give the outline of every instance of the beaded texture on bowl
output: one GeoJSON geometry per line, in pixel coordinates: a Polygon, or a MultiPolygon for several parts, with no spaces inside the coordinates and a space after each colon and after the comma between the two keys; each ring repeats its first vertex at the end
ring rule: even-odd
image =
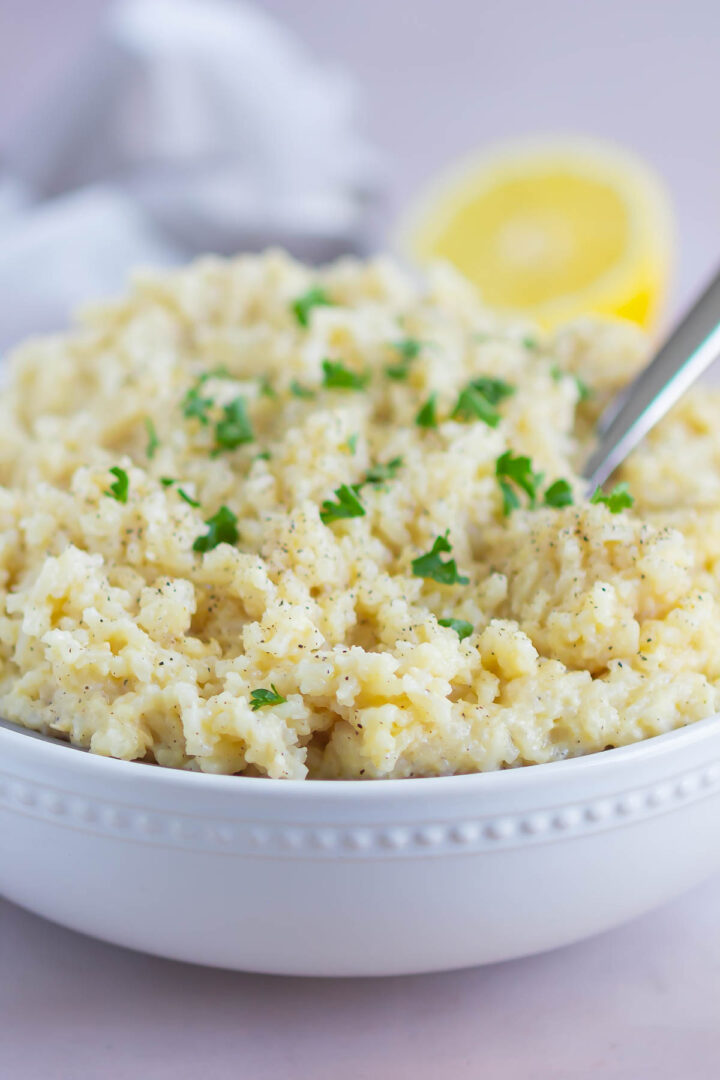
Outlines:
{"type": "Polygon", "coordinates": [[[497,850],[577,836],[664,813],[681,803],[699,800],[720,789],[720,760],[655,784],[622,792],[612,798],[595,799],[516,815],[484,816],[464,821],[420,822],[412,826],[396,824],[344,826],[289,825],[275,826],[246,821],[214,820],[199,822],[187,816],[75,796],[69,792],[0,772],[0,806],[57,824],[136,842],[200,851],[206,850],[276,858],[317,857],[357,859],[457,854],[459,848],[468,852],[497,850]]]}

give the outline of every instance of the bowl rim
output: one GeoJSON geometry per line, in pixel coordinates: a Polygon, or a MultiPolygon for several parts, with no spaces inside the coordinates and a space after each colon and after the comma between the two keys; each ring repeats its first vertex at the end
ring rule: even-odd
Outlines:
{"type": "Polygon", "coordinates": [[[469,789],[477,794],[538,788],[595,774],[619,767],[624,770],[651,759],[671,755],[676,751],[720,734],[720,712],[681,727],[622,746],[562,760],[515,768],[444,776],[360,780],[352,779],[286,779],[200,772],[102,756],[64,742],[37,737],[39,733],[0,721],[0,772],[4,771],[5,756],[2,752],[3,744],[35,757],[59,776],[68,772],[89,774],[88,778],[140,782],[145,778],[148,788],[180,788],[208,795],[232,793],[250,798],[300,797],[309,800],[331,797],[343,801],[357,797],[364,802],[388,796],[403,798],[458,795],[469,789]]]}

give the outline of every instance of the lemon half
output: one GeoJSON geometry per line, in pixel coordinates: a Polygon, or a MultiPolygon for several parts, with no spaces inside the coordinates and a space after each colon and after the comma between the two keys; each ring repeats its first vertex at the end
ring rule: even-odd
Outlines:
{"type": "Polygon", "coordinates": [[[399,231],[398,246],[403,254],[421,262],[439,258],[448,260],[478,286],[486,303],[493,308],[531,315],[547,327],[588,312],[628,318],[647,328],[655,323],[667,291],[673,243],[672,217],[668,198],[660,179],[636,156],[605,142],[575,138],[500,145],[494,152],[464,162],[430,186],[409,211],[399,231]]]}

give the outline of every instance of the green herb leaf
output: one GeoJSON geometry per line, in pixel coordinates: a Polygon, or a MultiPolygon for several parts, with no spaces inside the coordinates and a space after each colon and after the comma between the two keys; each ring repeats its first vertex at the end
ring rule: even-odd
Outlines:
{"type": "Polygon", "coordinates": [[[515,394],[515,387],[499,378],[488,376],[482,376],[473,379],[470,385],[479,393],[482,394],[491,405],[497,405],[505,399],[515,394]]]}
{"type": "Polygon", "coordinates": [[[514,393],[514,388],[503,380],[490,377],[478,377],[470,382],[460,393],[457,403],[452,414],[452,418],[467,421],[478,419],[495,428],[500,421],[500,415],[495,406],[514,393]]]}
{"type": "Polygon", "coordinates": [[[469,583],[469,578],[458,574],[456,560],[450,559],[443,562],[440,556],[442,552],[447,553],[452,552],[452,547],[448,539],[449,529],[444,535],[436,537],[431,551],[413,560],[411,564],[413,575],[421,578],[434,580],[441,584],[449,585],[469,583]]]}
{"type": "Polygon", "coordinates": [[[186,419],[196,418],[202,425],[207,425],[209,421],[208,413],[214,403],[214,399],[207,397],[203,397],[200,392],[201,386],[205,380],[202,376],[195,386],[191,387],[186,394],[182,402],[182,411],[186,419]]]}
{"type": "Polygon", "coordinates": [[[321,287],[313,287],[304,294],[296,299],[292,305],[292,310],[301,326],[308,327],[310,319],[310,314],[313,308],[320,306],[332,306],[333,303],[321,287]]]}
{"type": "Polygon", "coordinates": [[[528,456],[513,455],[512,451],[508,450],[496,460],[496,474],[503,496],[503,503],[505,516],[509,515],[513,510],[519,507],[520,503],[513,485],[519,487],[527,496],[531,507],[535,506],[538,488],[543,478],[543,473],[533,473],[531,460],[528,456]]]}
{"type": "Polygon", "coordinates": [[[437,395],[433,392],[417,413],[415,420],[416,425],[425,428],[437,428],[436,403],[437,395]]]}
{"type": "Polygon", "coordinates": [[[363,480],[363,484],[371,484],[376,485],[381,484],[390,479],[394,478],[397,472],[404,464],[404,459],[401,457],[395,457],[386,463],[373,466],[367,471],[363,480]]]}
{"type": "Polygon", "coordinates": [[[355,455],[357,446],[358,437],[358,433],[355,433],[349,436],[345,444],[350,454],[355,455]]]}
{"type": "Polygon", "coordinates": [[[399,341],[391,343],[391,347],[399,353],[401,358],[400,362],[385,366],[385,372],[388,377],[397,381],[402,381],[408,378],[411,363],[419,354],[422,347],[421,343],[417,339],[411,338],[406,338],[399,341]]]}
{"type": "Polygon", "coordinates": [[[327,359],[322,362],[323,374],[323,386],[328,389],[363,390],[369,381],[370,376],[366,373],[356,373],[345,367],[342,361],[334,361],[327,359]]]}
{"type": "MultiPolygon", "coordinates": [[[[190,496],[190,495],[181,488],[178,487],[177,492],[180,497],[191,506],[198,508],[201,504],[190,496]]],[[[168,487],[175,485],[178,481],[172,478],[164,477],[159,480],[163,486],[168,487]]]]}
{"type": "Polygon", "coordinates": [[[391,379],[398,381],[403,381],[408,378],[410,371],[410,364],[401,361],[400,363],[387,365],[385,367],[385,374],[391,379]]]}
{"type": "Polygon", "coordinates": [[[605,494],[599,486],[589,501],[593,504],[604,504],[614,514],[618,513],[625,509],[631,508],[634,504],[634,497],[629,493],[628,484],[623,482],[616,485],[611,492],[605,494]]]}
{"type": "Polygon", "coordinates": [[[499,423],[500,415],[494,407],[487,401],[485,397],[477,392],[471,385],[461,391],[454,409],[451,415],[452,418],[467,421],[478,419],[494,428],[499,423]]]}
{"type": "Polygon", "coordinates": [[[572,505],[574,501],[572,489],[570,483],[564,479],[558,479],[547,488],[544,497],[544,504],[549,507],[560,508],[572,505]]]}
{"type": "Polygon", "coordinates": [[[503,499],[503,510],[504,516],[509,516],[513,510],[520,507],[520,500],[515,490],[507,480],[503,479],[498,480],[503,499]]]}
{"type": "Polygon", "coordinates": [[[580,376],[574,375],[574,378],[577,386],[579,397],[579,402],[582,402],[586,401],[592,397],[592,390],[580,376]]]}
{"type": "Polygon", "coordinates": [[[474,629],[473,624],[465,620],[452,618],[438,619],[440,626],[455,630],[461,642],[472,634],[474,629]]]}
{"type": "Polygon", "coordinates": [[[180,497],[187,503],[194,508],[200,508],[200,502],[191,497],[184,489],[178,487],[177,492],[180,497]]]}
{"type": "Polygon", "coordinates": [[[500,415],[481,393],[477,392],[473,386],[469,385],[461,391],[454,409],[451,415],[452,418],[467,421],[478,419],[492,427],[496,427],[500,420],[500,415]]]}
{"type": "Polygon", "coordinates": [[[274,400],[278,395],[267,376],[262,376],[259,380],[259,390],[260,396],[266,397],[274,400]]]}
{"type": "Polygon", "coordinates": [[[117,478],[104,493],[106,495],[123,504],[127,503],[129,488],[129,479],[126,471],[117,466],[109,469],[109,472],[117,478]]]}
{"type": "Polygon", "coordinates": [[[193,550],[199,552],[206,552],[212,550],[221,543],[235,544],[239,537],[237,526],[237,517],[229,508],[223,505],[211,518],[207,519],[205,523],[208,527],[207,535],[200,536],[194,541],[193,550]]]}
{"type": "Polygon", "coordinates": [[[262,688],[251,691],[250,697],[252,711],[256,711],[260,709],[284,703],[288,700],[280,694],[273,683],[270,690],[262,688]]]}
{"type": "Polygon", "coordinates": [[[305,387],[295,380],[293,380],[290,385],[290,391],[292,395],[298,398],[308,399],[312,399],[316,396],[313,390],[305,387]]]}
{"type": "Polygon", "coordinates": [[[183,415],[187,418],[196,418],[201,424],[205,425],[209,423],[208,413],[214,404],[214,398],[201,396],[201,387],[211,378],[231,378],[230,374],[225,366],[219,366],[198,376],[194,385],[187,392],[182,402],[183,415]]]}
{"type": "Polygon", "coordinates": [[[422,347],[420,340],[408,337],[396,342],[391,343],[391,347],[397,351],[404,360],[411,361],[418,357],[422,347]]]}
{"type": "Polygon", "coordinates": [[[575,381],[578,392],[578,398],[579,402],[583,402],[591,398],[593,393],[591,389],[581,377],[573,373],[563,371],[557,364],[553,364],[550,370],[550,375],[555,382],[559,382],[565,377],[571,378],[575,381]]]}
{"type": "Polygon", "coordinates": [[[271,460],[271,453],[268,451],[264,451],[255,455],[253,460],[262,460],[267,461],[271,460]]]}
{"type": "Polygon", "coordinates": [[[523,338],[522,341],[523,346],[528,350],[535,350],[539,347],[539,343],[537,339],[533,337],[528,335],[523,338]]]}
{"type": "Polygon", "coordinates": [[[321,521],[327,525],[337,520],[365,516],[366,512],[359,498],[359,486],[341,485],[334,493],[338,501],[325,500],[322,504],[320,515],[321,521]]]}
{"type": "Polygon", "coordinates": [[[144,421],[148,439],[146,450],[146,455],[149,459],[153,459],[160,443],[157,437],[156,430],[153,422],[150,418],[146,417],[144,421]]]}
{"type": "Polygon", "coordinates": [[[254,441],[254,435],[250,421],[247,415],[245,401],[243,397],[238,397],[223,407],[224,418],[217,423],[215,429],[215,441],[217,450],[232,450],[241,445],[254,441]]]}

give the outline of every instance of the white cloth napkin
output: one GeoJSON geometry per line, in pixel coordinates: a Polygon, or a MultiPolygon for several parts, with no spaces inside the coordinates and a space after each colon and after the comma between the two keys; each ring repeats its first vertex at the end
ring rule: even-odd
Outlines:
{"type": "Polygon", "coordinates": [[[114,6],[89,52],[77,62],[71,76],[25,120],[1,152],[4,170],[0,178],[0,286],[11,302],[0,316],[0,347],[25,330],[52,324],[59,312],[91,296],[117,289],[131,264],[173,261],[205,250],[229,253],[279,244],[312,261],[363,249],[380,179],[378,158],[355,131],[356,88],[344,73],[318,64],[297,39],[267,13],[237,0],[126,0],[114,6]]]}
{"type": "Polygon", "coordinates": [[[33,210],[13,217],[0,218],[0,330],[0,351],[31,334],[56,330],[66,325],[70,311],[88,302],[100,299],[121,290],[131,268],[140,265],[162,266],[182,261],[183,251],[160,234],[130,199],[111,188],[93,187],[41,204],[33,210]]]}

